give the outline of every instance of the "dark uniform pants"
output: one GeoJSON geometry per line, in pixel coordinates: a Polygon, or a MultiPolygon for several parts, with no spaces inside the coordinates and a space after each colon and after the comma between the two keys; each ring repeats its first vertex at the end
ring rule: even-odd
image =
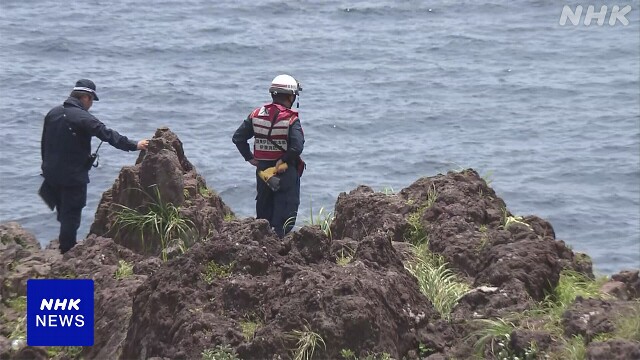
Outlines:
{"type": "Polygon", "coordinates": [[[58,186],[49,184],[54,191],[57,213],[57,219],[60,223],[59,241],[60,250],[63,254],[68,251],[76,245],[76,241],[77,231],[80,225],[82,209],[86,206],[87,185],[69,186],[58,186]]]}
{"type": "MultiPolygon", "coordinates": [[[[264,181],[256,174],[257,184],[256,211],[257,219],[266,219],[279,237],[282,237],[293,229],[297,218],[297,213],[300,201],[300,179],[294,166],[290,166],[283,174],[278,175],[280,178],[280,190],[276,192],[272,191],[264,181]]],[[[275,165],[275,162],[260,161],[258,165],[258,170],[262,170],[275,165]]]]}

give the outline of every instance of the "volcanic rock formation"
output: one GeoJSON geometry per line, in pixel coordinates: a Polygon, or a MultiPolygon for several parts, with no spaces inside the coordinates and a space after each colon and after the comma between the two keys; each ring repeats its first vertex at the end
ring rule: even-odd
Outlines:
{"type": "Polygon", "coordinates": [[[319,226],[303,226],[280,240],[265,220],[237,219],[187,160],[179,138],[167,129],[159,129],[147,150],[133,166],[124,167],[112,187],[103,194],[89,237],[63,256],[53,249],[41,249],[35,238],[15,223],[0,224],[0,358],[180,359],[286,359],[308,354],[303,345],[315,342],[313,359],[441,359],[566,357],[568,349],[581,348],[589,359],[640,359],[640,282],[637,270],[624,271],[605,282],[595,279],[588,256],[575,253],[556,237],[551,224],[535,216],[520,217],[508,212],[506,205],[473,169],[422,178],[396,194],[379,193],[364,185],[338,196],[334,216],[319,226]],[[26,280],[30,278],[87,278],[95,280],[95,346],[83,348],[37,348],[24,346],[26,280]],[[566,285],[567,279],[580,279],[573,285],[595,287],[595,292],[578,291],[566,285]]]}

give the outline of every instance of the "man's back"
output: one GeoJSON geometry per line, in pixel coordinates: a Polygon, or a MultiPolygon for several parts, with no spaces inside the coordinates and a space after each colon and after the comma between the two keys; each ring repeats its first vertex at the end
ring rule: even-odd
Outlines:
{"type": "Polygon", "coordinates": [[[54,108],[45,116],[42,140],[42,168],[44,177],[52,183],[59,185],[81,185],[89,182],[88,173],[88,162],[91,146],[91,135],[82,128],[81,116],[92,116],[83,109],[68,99],[65,103],[66,107],[62,105],[54,108]]]}

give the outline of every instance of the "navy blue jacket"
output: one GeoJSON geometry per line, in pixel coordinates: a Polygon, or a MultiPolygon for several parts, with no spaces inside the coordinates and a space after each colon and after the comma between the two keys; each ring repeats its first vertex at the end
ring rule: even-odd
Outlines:
{"type": "Polygon", "coordinates": [[[41,144],[42,166],[43,175],[47,181],[53,184],[63,186],[74,186],[89,183],[88,173],[90,169],[91,138],[95,136],[120,150],[131,151],[137,150],[137,143],[108,128],[100,121],[84,109],[80,101],[70,96],[63,104],[52,109],[45,117],[41,144]]]}

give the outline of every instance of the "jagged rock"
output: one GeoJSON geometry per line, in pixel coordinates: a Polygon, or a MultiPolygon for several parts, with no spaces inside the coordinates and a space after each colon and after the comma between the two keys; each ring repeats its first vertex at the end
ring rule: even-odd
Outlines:
{"type": "Polygon", "coordinates": [[[42,252],[40,245],[32,234],[23,229],[18,223],[13,222],[0,225],[0,300],[26,295],[26,280],[30,278],[44,278],[49,273],[50,267],[48,261],[54,258],[59,258],[60,255],[54,251],[42,252]]]}
{"type": "Polygon", "coordinates": [[[612,301],[596,299],[585,299],[579,296],[571,307],[563,314],[562,321],[565,335],[569,337],[577,335],[580,335],[589,340],[599,334],[611,333],[615,331],[617,322],[622,318],[626,316],[638,316],[640,310],[635,302],[627,301],[612,301]]]}
{"type": "Polygon", "coordinates": [[[593,342],[588,345],[586,360],[635,360],[640,359],[640,343],[633,341],[614,339],[604,342],[593,342]]]}
{"type": "Polygon", "coordinates": [[[314,263],[325,260],[330,247],[330,241],[320,229],[316,227],[304,227],[298,231],[292,234],[292,243],[295,248],[305,260],[307,264],[314,263]]]}
{"type": "Polygon", "coordinates": [[[0,224],[0,247],[4,250],[13,245],[19,245],[21,249],[28,250],[40,249],[40,246],[34,235],[23,229],[19,223],[15,222],[6,223],[0,224]]]}
{"type": "Polygon", "coordinates": [[[91,235],[83,242],[66,253],[64,261],[60,261],[52,264],[51,276],[59,278],[92,278],[94,282],[95,293],[94,316],[95,325],[94,346],[83,348],[82,356],[91,359],[116,359],[122,351],[122,343],[128,330],[133,298],[137,288],[143,283],[146,278],[160,267],[161,263],[157,258],[145,258],[120,245],[116,244],[112,239],[99,237],[91,235]],[[125,268],[120,263],[131,267],[130,274],[122,272],[120,278],[116,279],[116,270],[125,268]]]}
{"type": "Polygon", "coordinates": [[[299,235],[292,236],[293,244],[287,252],[282,252],[282,243],[264,221],[247,220],[230,222],[220,234],[191,248],[185,255],[170,262],[170,267],[160,269],[139,289],[134,301],[132,318],[122,357],[131,358],[162,356],[195,358],[206,348],[225,343],[237,349],[240,357],[247,359],[265,359],[288,354],[295,342],[290,335],[293,330],[302,330],[307,326],[322,336],[328,347],[316,349],[320,357],[337,358],[340,349],[348,348],[361,355],[367,352],[387,352],[398,359],[414,348],[419,341],[430,344],[443,344],[434,333],[428,338],[417,339],[416,331],[439,317],[419,291],[416,281],[402,266],[388,239],[371,238],[360,243],[358,251],[362,255],[346,266],[339,266],[333,262],[331,253],[318,251],[318,246],[327,250],[326,237],[320,230],[302,228],[299,235]],[[263,324],[249,340],[243,338],[240,323],[251,318],[259,319],[263,324]],[[208,263],[218,268],[231,264],[232,259],[239,259],[228,277],[208,276],[208,263]],[[262,264],[259,271],[250,271],[253,263],[262,264]]]}
{"type": "Polygon", "coordinates": [[[557,284],[560,271],[566,266],[573,263],[573,253],[560,242],[555,240],[553,229],[549,223],[537,217],[517,218],[508,212],[504,203],[474,170],[469,169],[458,173],[451,173],[426,179],[421,179],[401,191],[401,195],[417,204],[431,204],[423,212],[420,222],[428,235],[429,245],[431,250],[442,255],[459,272],[474,279],[473,284],[497,286],[503,288],[514,285],[519,282],[523,284],[527,294],[535,300],[542,300],[547,292],[557,284]]]}
{"type": "Polygon", "coordinates": [[[11,343],[19,336],[23,336],[25,329],[24,322],[26,314],[26,296],[27,280],[33,278],[43,278],[48,277],[50,270],[50,262],[62,257],[58,251],[53,250],[43,251],[34,236],[16,223],[0,224],[0,337],[8,341],[0,341],[0,358],[5,358],[19,349],[12,349],[11,343]]]}
{"type": "MultiPolygon", "coordinates": [[[[167,129],[159,129],[146,152],[141,153],[135,166],[124,167],[111,189],[104,193],[92,229],[93,233],[112,235],[116,240],[92,235],[62,257],[55,248],[41,250],[34,237],[15,224],[0,224],[0,359],[28,356],[35,358],[46,356],[42,348],[11,349],[10,333],[24,316],[21,301],[28,277],[93,278],[96,284],[96,344],[79,354],[84,358],[143,358],[147,359],[202,358],[202,351],[226,343],[244,359],[279,359],[289,357],[295,344],[294,331],[312,330],[321,336],[327,345],[316,349],[316,358],[340,358],[340,349],[351,349],[357,357],[386,353],[395,358],[420,359],[468,358],[474,351],[472,338],[482,324],[472,319],[502,317],[532,309],[554,288],[562,269],[573,269],[593,279],[590,257],[574,252],[555,236],[552,224],[535,216],[517,217],[507,211],[504,203],[475,171],[469,170],[420,179],[396,195],[384,195],[364,186],[339,196],[330,236],[316,226],[304,227],[279,240],[265,220],[229,220],[231,211],[206,185],[185,156],[179,138],[167,129]],[[145,231],[145,240],[153,245],[143,249],[139,233],[127,229],[118,232],[114,224],[120,205],[146,211],[153,188],[178,208],[180,215],[196,225],[184,242],[167,244],[169,262],[158,259],[158,239],[145,231]],[[416,279],[405,269],[406,262],[416,260],[411,241],[427,239],[432,253],[442,256],[459,281],[467,282],[473,290],[461,297],[449,317],[441,316],[421,292],[416,279]],[[118,279],[114,276],[119,263],[130,265],[129,274],[118,279]],[[242,332],[249,321],[259,324],[253,333],[242,332]]],[[[593,359],[637,353],[632,342],[589,343],[600,333],[616,334],[619,320],[638,316],[637,302],[614,300],[587,300],[579,298],[564,314],[562,325],[566,336],[583,335],[593,359]]],[[[533,340],[540,352],[555,353],[562,344],[545,332],[519,329],[511,333],[510,350],[522,356],[533,340]]],[[[623,299],[637,298],[640,288],[637,270],[614,275],[608,290],[623,299]]]]}
{"type": "Polygon", "coordinates": [[[617,298],[621,300],[629,300],[629,296],[626,284],[622,282],[618,281],[608,281],[601,286],[600,290],[601,292],[612,296],[617,298]]]}
{"type": "Polygon", "coordinates": [[[48,354],[43,348],[29,347],[25,347],[21,349],[11,357],[14,359],[17,360],[48,360],[49,358],[48,354]]]}
{"type": "Polygon", "coordinates": [[[626,296],[629,300],[636,299],[640,298],[640,275],[639,277],[640,270],[634,270],[636,271],[629,270],[625,270],[627,271],[622,271],[617,274],[612,275],[611,278],[613,281],[617,281],[622,283],[625,285],[624,289],[626,292],[626,296]]]}
{"type": "Polygon", "coordinates": [[[546,332],[522,329],[517,329],[511,333],[510,339],[510,348],[517,354],[523,355],[525,351],[531,348],[532,344],[535,344],[536,349],[539,351],[545,351],[550,348],[552,342],[552,338],[550,334],[546,332]]]}
{"type": "Polygon", "coordinates": [[[404,269],[404,265],[399,254],[395,250],[390,240],[381,232],[377,233],[366,237],[359,243],[354,257],[369,267],[376,269],[393,269],[397,271],[400,271],[404,269]]]}
{"type": "Polygon", "coordinates": [[[225,216],[234,215],[231,211],[213,191],[208,188],[204,179],[197,173],[195,168],[188,160],[184,154],[182,143],[175,134],[166,128],[159,128],[151,140],[148,149],[139,156],[136,165],[123,168],[113,186],[104,193],[96,211],[95,220],[91,227],[90,233],[113,238],[115,242],[140,253],[158,255],[162,249],[171,246],[166,238],[163,245],[160,236],[152,230],[150,225],[142,233],[137,229],[116,224],[119,212],[125,208],[134,209],[145,215],[155,204],[171,204],[179,209],[179,216],[191,222],[186,224],[191,230],[185,234],[180,246],[187,247],[193,242],[217,232],[222,226],[225,216]]]}
{"type": "Polygon", "coordinates": [[[508,314],[521,312],[532,307],[533,303],[528,295],[522,283],[518,281],[512,280],[512,282],[507,284],[504,288],[494,287],[489,288],[497,290],[493,291],[485,291],[473,290],[462,296],[452,314],[452,318],[461,321],[471,318],[484,318],[501,317],[508,314]]]}
{"type": "Polygon", "coordinates": [[[409,205],[401,198],[396,195],[387,195],[383,193],[377,193],[367,186],[360,186],[350,192],[339,194],[335,207],[335,218],[331,226],[331,231],[335,238],[341,238],[348,237],[359,241],[368,235],[381,231],[394,241],[404,241],[404,235],[410,225],[405,219],[413,207],[409,205]]]}

